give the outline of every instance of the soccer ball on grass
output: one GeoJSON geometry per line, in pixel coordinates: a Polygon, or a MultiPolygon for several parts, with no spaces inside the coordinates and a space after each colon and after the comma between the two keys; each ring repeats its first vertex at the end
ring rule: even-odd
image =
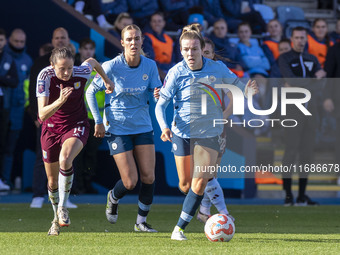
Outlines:
{"type": "Polygon", "coordinates": [[[213,242],[227,242],[231,240],[235,232],[235,225],[232,219],[228,216],[224,214],[216,214],[212,216],[207,220],[207,221],[204,228],[205,234],[208,239],[213,242]]]}

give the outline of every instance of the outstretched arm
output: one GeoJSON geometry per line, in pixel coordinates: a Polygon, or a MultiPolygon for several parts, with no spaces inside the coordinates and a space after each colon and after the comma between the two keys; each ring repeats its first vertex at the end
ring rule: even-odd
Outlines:
{"type": "Polygon", "coordinates": [[[108,77],[102,67],[95,59],[91,58],[88,59],[84,61],[87,62],[88,62],[99,75],[100,75],[104,82],[106,88],[105,92],[108,94],[113,92],[114,88],[114,84],[108,77]]]}

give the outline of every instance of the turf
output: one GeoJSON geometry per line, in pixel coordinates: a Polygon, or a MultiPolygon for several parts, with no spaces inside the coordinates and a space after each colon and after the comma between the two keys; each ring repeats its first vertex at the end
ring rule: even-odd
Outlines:
{"type": "Polygon", "coordinates": [[[228,208],[236,219],[236,233],[233,239],[228,243],[213,243],[208,241],[203,232],[203,225],[194,218],[185,231],[189,241],[181,242],[170,240],[171,232],[177,221],[181,209],[181,205],[153,205],[147,221],[161,233],[138,233],[132,232],[137,212],[137,206],[124,204],[119,207],[119,221],[113,225],[107,222],[105,216],[105,205],[80,205],[78,209],[70,209],[70,216],[72,224],[67,228],[62,228],[60,235],[56,237],[46,236],[52,217],[52,209],[46,203],[42,209],[30,209],[28,204],[0,204],[0,254],[125,254],[149,254],[153,255],[162,254],[298,254],[339,254],[340,246],[340,233],[339,206],[299,207],[265,206],[239,206],[233,205],[228,208]]]}

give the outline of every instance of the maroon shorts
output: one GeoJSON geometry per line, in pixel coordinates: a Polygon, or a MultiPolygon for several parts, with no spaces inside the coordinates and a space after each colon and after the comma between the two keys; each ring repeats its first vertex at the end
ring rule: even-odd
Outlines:
{"type": "Polygon", "coordinates": [[[89,135],[90,129],[88,122],[86,122],[76,126],[68,131],[62,134],[57,134],[52,132],[46,128],[43,127],[41,137],[42,157],[44,162],[49,163],[53,163],[59,161],[59,156],[63,143],[69,138],[75,137],[79,139],[83,144],[85,146],[89,135]]]}

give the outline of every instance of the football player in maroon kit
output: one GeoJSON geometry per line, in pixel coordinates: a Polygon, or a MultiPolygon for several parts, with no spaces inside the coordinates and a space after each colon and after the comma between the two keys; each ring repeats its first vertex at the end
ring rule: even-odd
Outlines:
{"type": "Polygon", "coordinates": [[[67,47],[54,49],[50,58],[51,66],[45,68],[38,74],[36,94],[38,98],[38,114],[39,120],[42,124],[41,142],[43,159],[48,180],[48,190],[49,196],[54,212],[54,218],[50,229],[47,235],[58,235],[61,226],[70,226],[70,220],[66,206],[66,202],[69,196],[73,180],[73,171],[72,162],[85,145],[89,134],[89,125],[87,117],[87,112],[84,101],[84,91],[85,85],[93,69],[101,76],[105,83],[107,89],[105,93],[111,93],[114,87],[113,83],[107,76],[101,66],[95,59],[91,58],[85,60],[80,67],[74,66],[74,59],[72,53],[67,47]]]}

